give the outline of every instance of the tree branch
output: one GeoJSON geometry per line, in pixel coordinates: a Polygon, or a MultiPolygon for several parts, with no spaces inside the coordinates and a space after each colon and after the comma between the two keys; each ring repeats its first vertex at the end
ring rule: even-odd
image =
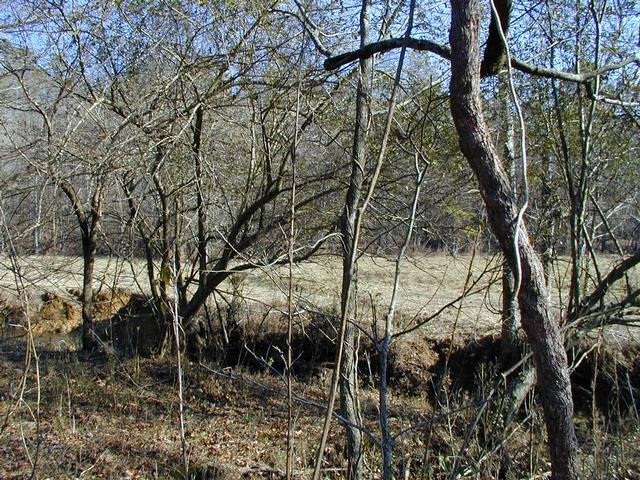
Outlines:
{"type": "MultiPolygon", "coordinates": [[[[411,38],[392,38],[364,45],[364,47],[328,58],[324,63],[324,68],[328,71],[332,71],[354,61],[370,57],[376,54],[383,53],[396,49],[404,47],[419,51],[428,51],[448,60],[452,57],[450,47],[438,44],[430,40],[411,38]]],[[[640,64],[640,53],[623,59],[619,62],[605,65],[595,70],[578,73],[568,72],[534,65],[512,58],[511,67],[517,70],[534,76],[562,80],[577,83],[585,83],[600,75],[622,68],[632,63],[640,64]]]]}
{"type": "Polygon", "coordinates": [[[378,53],[384,53],[394,49],[406,47],[414,50],[423,51],[428,51],[448,60],[452,57],[450,48],[425,39],[410,38],[392,38],[368,44],[356,50],[331,57],[324,61],[324,68],[329,71],[333,71],[345,65],[354,61],[368,58],[378,53]]]}
{"type": "Polygon", "coordinates": [[[505,66],[507,58],[507,51],[506,44],[503,40],[508,34],[512,4],[512,0],[490,0],[493,4],[491,19],[489,29],[489,33],[481,66],[481,76],[494,75],[498,74],[505,66]]]}
{"type": "Polygon", "coordinates": [[[627,258],[615,266],[609,273],[588,297],[584,299],[576,313],[576,317],[584,314],[602,299],[603,299],[612,285],[623,277],[626,272],[640,263],[640,252],[636,252],[635,254],[627,258]]]}

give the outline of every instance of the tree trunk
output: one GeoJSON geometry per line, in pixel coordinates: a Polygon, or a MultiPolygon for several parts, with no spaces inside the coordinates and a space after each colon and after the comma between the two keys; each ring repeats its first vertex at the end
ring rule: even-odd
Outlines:
{"type": "MultiPolygon", "coordinates": [[[[351,320],[354,316],[356,300],[357,270],[356,262],[357,252],[357,237],[356,232],[357,214],[363,186],[366,161],[366,141],[370,119],[370,107],[372,58],[360,60],[360,67],[356,99],[356,113],[352,151],[350,180],[340,223],[342,238],[343,272],[342,277],[341,300],[342,316],[351,320]]],[[[363,478],[362,433],[355,426],[359,424],[357,395],[356,332],[355,325],[350,321],[346,321],[344,337],[344,351],[340,379],[340,397],[342,414],[352,425],[345,425],[349,466],[349,478],[354,480],[363,478]]],[[[369,0],[364,0],[362,4],[360,24],[361,47],[368,41],[368,21],[369,0]]]]}
{"type": "Polygon", "coordinates": [[[82,318],[82,350],[90,352],[96,348],[93,315],[93,279],[97,246],[97,235],[101,220],[101,212],[103,196],[103,182],[101,178],[92,193],[88,212],[84,207],[73,184],[66,180],[60,181],[60,186],[72,205],[81,234],[81,239],[83,258],[82,318]]]}
{"type": "Polygon", "coordinates": [[[83,266],[82,306],[82,349],[89,352],[95,349],[96,343],[94,336],[93,305],[93,279],[97,246],[96,241],[96,232],[91,230],[89,226],[81,226],[82,234],[83,266]]]}
{"type": "MultiPolygon", "coordinates": [[[[500,363],[503,370],[508,369],[521,358],[521,347],[519,339],[519,327],[520,321],[514,273],[506,261],[503,265],[502,282],[502,310],[501,343],[500,363]]],[[[501,120],[503,140],[503,152],[506,170],[512,190],[512,201],[517,202],[515,152],[515,130],[509,92],[509,79],[502,74],[498,80],[499,84],[498,89],[499,103],[503,118],[501,120]]],[[[492,26],[494,17],[492,17],[492,26]]]]}
{"type": "Polygon", "coordinates": [[[341,368],[340,385],[341,414],[351,423],[345,426],[347,444],[348,478],[352,480],[358,480],[363,478],[363,463],[364,465],[362,434],[357,427],[360,423],[357,383],[356,340],[356,326],[351,322],[347,322],[344,341],[344,355],[341,368]]]}
{"type": "Polygon", "coordinates": [[[202,142],[202,135],[204,112],[204,106],[200,105],[196,108],[195,115],[195,119],[193,127],[193,132],[192,149],[194,161],[194,170],[196,189],[197,232],[198,240],[197,248],[198,264],[198,285],[200,289],[204,287],[208,261],[207,248],[206,215],[206,209],[203,196],[203,175],[202,154],[201,150],[202,142]]]}
{"type": "Polygon", "coordinates": [[[481,66],[481,76],[494,75],[500,72],[506,65],[506,49],[500,31],[500,29],[506,38],[509,26],[512,4],[512,0],[491,0],[498,14],[497,18],[492,7],[491,12],[491,18],[488,37],[484,54],[481,66]]]}
{"type": "Polygon", "coordinates": [[[144,224],[139,215],[139,206],[134,202],[133,193],[135,185],[124,178],[121,184],[127,199],[130,221],[135,224],[137,230],[143,245],[146,264],[146,268],[151,294],[156,304],[160,304],[160,294],[156,277],[152,244],[150,235],[146,230],[144,224]]]}
{"type": "Polygon", "coordinates": [[[502,279],[502,317],[500,347],[500,363],[503,370],[508,369],[520,359],[521,355],[521,345],[519,339],[518,331],[520,322],[518,301],[516,295],[515,282],[514,273],[506,262],[503,266],[502,279]]]}
{"type": "MultiPolygon", "coordinates": [[[[161,243],[162,247],[160,269],[160,273],[158,277],[159,290],[161,301],[162,314],[167,317],[171,309],[169,292],[172,282],[172,253],[173,249],[171,245],[170,232],[170,224],[169,199],[159,174],[156,172],[152,178],[157,193],[160,206],[161,243]]],[[[163,155],[158,146],[159,151],[158,155],[163,155]]]]}
{"type": "Polygon", "coordinates": [[[518,239],[518,250],[514,248],[516,218],[518,213],[509,182],[483,116],[480,96],[479,24],[481,10],[479,0],[453,0],[450,39],[452,54],[452,68],[450,90],[452,115],[459,135],[461,148],[477,179],[486,208],[491,227],[512,270],[521,273],[519,295],[522,326],[532,347],[537,373],[537,382],[542,399],[549,444],[549,450],[552,467],[552,479],[578,479],[577,443],[572,419],[573,406],[566,355],[558,327],[550,318],[548,294],[542,265],[530,242],[526,228],[521,224],[518,239]]]}

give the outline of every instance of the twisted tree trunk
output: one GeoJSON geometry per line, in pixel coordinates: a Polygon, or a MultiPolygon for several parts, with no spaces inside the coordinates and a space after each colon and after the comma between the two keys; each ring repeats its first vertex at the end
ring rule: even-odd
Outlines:
{"type": "Polygon", "coordinates": [[[450,88],[451,110],[459,137],[461,149],[476,176],[487,211],[492,230],[499,242],[509,265],[514,272],[519,272],[520,284],[518,299],[520,303],[521,322],[533,351],[537,374],[537,382],[542,399],[548,436],[553,478],[557,480],[578,480],[577,443],[572,419],[573,406],[567,359],[557,324],[550,317],[548,295],[542,263],[533,248],[523,224],[516,233],[518,210],[508,177],[503,169],[500,158],[484,119],[481,103],[480,85],[479,23],[481,10],[479,0],[452,0],[452,15],[450,36],[452,69],[450,88]]]}

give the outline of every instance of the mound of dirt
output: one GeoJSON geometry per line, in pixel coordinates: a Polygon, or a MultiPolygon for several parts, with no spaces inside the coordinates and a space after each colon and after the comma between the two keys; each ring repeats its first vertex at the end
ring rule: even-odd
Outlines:
{"type": "MultiPolygon", "coordinates": [[[[226,335],[222,330],[220,321],[209,322],[201,318],[187,329],[188,345],[198,343],[188,338],[196,333],[204,342],[197,353],[206,359],[220,362],[228,366],[241,366],[259,370],[271,368],[281,372],[285,370],[285,354],[287,346],[286,317],[273,311],[252,314],[245,319],[234,319],[230,322],[225,322],[226,335]],[[274,318],[274,313],[282,318],[274,318]]],[[[334,361],[338,319],[331,315],[312,315],[296,319],[296,326],[292,341],[292,347],[295,356],[294,369],[295,374],[304,378],[314,375],[325,365],[334,361]]]]}
{"type": "MultiPolygon", "coordinates": [[[[82,293],[78,290],[70,290],[71,298],[66,298],[50,291],[29,296],[29,306],[32,331],[35,336],[58,335],[65,335],[70,333],[81,326],[82,322],[80,297],[82,293]]],[[[94,294],[94,319],[97,324],[110,319],[128,304],[131,294],[125,290],[117,289],[94,294]]],[[[16,299],[0,294],[0,328],[6,330],[9,326],[18,327],[26,327],[27,322],[25,310],[16,299]]]]}
{"type": "Polygon", "coordinates": [[[42,306],[39,311],[35,314],[32,322],[33,334],[37,336],[49,334],[65,334],[70,332],[79,326],[82,322],[80,308],[69,301],[55,294],[47,292],[41,296],[42,302],[42,306]]]}
{"type": "Polygon", "coordinates": [[[487,335],[479,338],[471,337],[461,337],[456,339],[453,344],[449,341],[439,341],[434,344],[434,350],[438,353],[439,359],[432,370],[435,375],[446,375],[452,390],[460,390],[472,393],[481,382],[488,380],[483,373],[492,370],[497,371],[497,367],[500,357],[501,349],[499,335],[487,335]]]}
{"type": "MultiPolygon", "coordinates": [[[[103,290],[94,293],[93,304],[93,316],[96,323],[110,319],[120,311],[123,307],[127,305],[132,293],[123,289],[116,288],[103,290]]],[[[75,297],[80,303],[82,299],[82,292],[78,289],[72,289],[68,292],[75,297]]]]}
{"type": "MultiPolygon", "coordinates": [[[[287,344],[286,317],[280,313],[273,311],[248,314],[238,322],[226,323],[226,336],[228,343],[224,342],[220,319],[213,319],[209,322],[203,318],[197,319],[187,330],[187,345],[197,345],[196,357],[231,367],[241,366],[249,369],[284,372],[287,344]],[[199,342],[189,341],[189,335],[198,335],[199,342]]],[[[291,344],[294,358],[293,371],[300,381],[322,376],[334,364],[339,325],[339,319],[335,315],[315,313],[297,317],[291,344]]],[[[392,387],[410,394],[424,391],[442,359],[435,341],[417,336],[412,340],[405,339],[394,343],[389,357],[388,380],[392,387]]],[[[379,352],[369,338],[363,335],[359,341],[358,367],[360,379],[365,383],[377,383],[379,376],[379,352]]]]}
{"type": "MultiPolygon", "coordinates": [[[[33,333],[37,336],[53,334],[68,334],[81,326],[82,321],[80,301],[82,292],[78,290],[70,290],[69,293],[79,301],[71,301],[51,292],[47,292],[41,295],[42,304],[39,310],[32,319],[33,333]]],[[[95,324],[109,320],[128,304],[132,293],[119,289],[103,291],[94,295],[93,313],[95,324]]]]}
{"type": "Polygon", "coordinates": [[[392,347],[390,357],[390,364],[388,369],[390,385],[394,388],[406,393],[413,394],[417,394],[424,391],[431,382],[435,371],[440,360],[440,356],[436,348],[436,343],[426,338],[416,338],[410,340],[397,342],[392,347]]]}
{"type": "Polygon", "coordinates": [[[94,295],[94,317],[96,322],[109,319],[115,315],[130,302],[132,294],[131,292],[121,289],[115,288],[117,289],[100,292],[94,295]]]}

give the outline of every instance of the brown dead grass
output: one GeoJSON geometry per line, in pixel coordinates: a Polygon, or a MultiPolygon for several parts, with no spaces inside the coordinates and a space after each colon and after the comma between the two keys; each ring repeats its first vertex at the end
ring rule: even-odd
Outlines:
{"type": "MultiPolygon", "coordinates": [[[[13,391],[7,379],[20,376],[20,365],[2,361],[7,373],[0,382],[0,416],[9,415],[9,421],[0,434],[0,453],[4,460],[0,465],[0,479],[27,478],[32,470],[28,458],[38,458],[36,471],[48,478],[71,475],[84,478],[177,478],[181,465],[180,441],[177,428],[176,373],[170,362],[150,359],[97,365],[89,363],[49,358],[42,365],[42,398],[39,422],[25,408],[10,401],[13,391]]],[[[219,377],[194,367],[186,376],[187,427],[191,466],[195,470],[207,465],[216,465],[227,474],[223,478],[277,478],[284,462],[286,419],[282,384],[272,377],[261,375],[244,376],[221,372],[219,377]]],[[[307,473],[315,450],[315,439],[320,435],[321,417],[314,406],[302,406],[297,409],[296,434],[296,470],[307,473]]],[[[317,399],[323,395],[319,388],[297,383],[296,390],[317,399]]],[[[335,429],[328,459],[335,466],[339,432],[335,429]]],[[[30,390],[24,400],[33,406],[35,391],[30,390]]]]}

